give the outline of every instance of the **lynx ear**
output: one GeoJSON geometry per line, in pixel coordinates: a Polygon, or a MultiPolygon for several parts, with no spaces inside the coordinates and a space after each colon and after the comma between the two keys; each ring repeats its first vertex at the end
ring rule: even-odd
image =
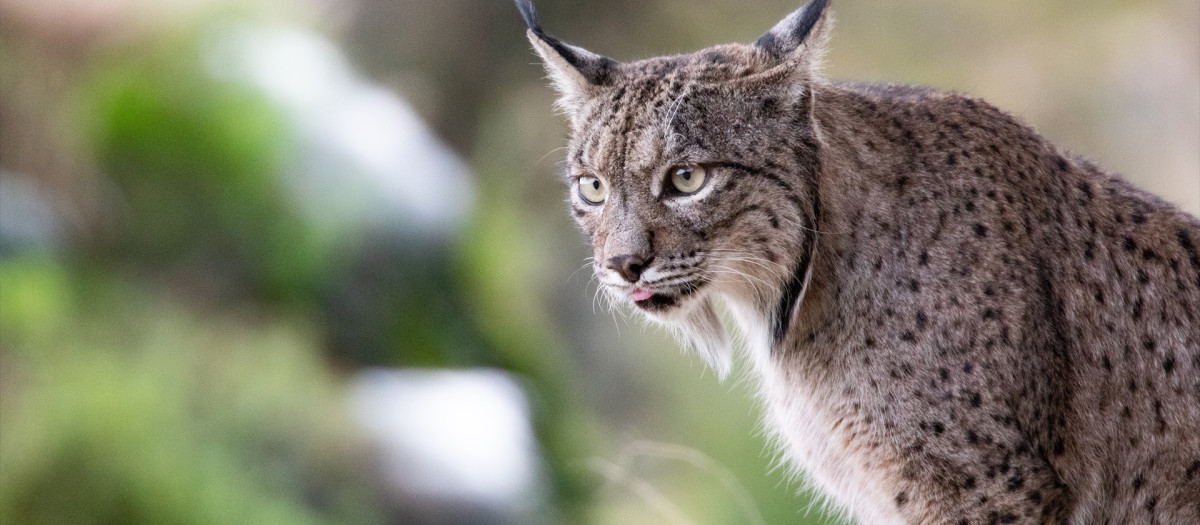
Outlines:
{"type": "Polygon", "coordinates": [[[613,60],[565,43],[554,37],[548,35],[542,30],[538,16],[530,0],[514,0],[528,28],[527,35],[535,50],[542,59],[552,82],[561,95],[560,104],[568,110],[579,105],[609,83],[618,63],[613,60]]]}
{"type": "Polygon", "coordinates": [[[809,77],[815,76],[820,67],[827,46],[833,16],[827,12],[828,0],[811,0],[809,3],[787,16],[774,27],[755,42],[755,46],[773,58],[799,68],[809,77]]]}

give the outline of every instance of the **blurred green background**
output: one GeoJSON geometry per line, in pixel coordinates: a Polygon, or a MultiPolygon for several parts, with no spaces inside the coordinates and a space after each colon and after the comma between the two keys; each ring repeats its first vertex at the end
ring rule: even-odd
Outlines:
{"type": "MultiPolygon", "coordinates": [[[[762,435],[748,378],[721,383],[661,333],[595,305],[586,244],[567,216],[557,175],[566,133],[515,9],[508,0],[6,0],[0,4],[0,524],[430,523],[713,524],[834,522],[785,470],[762,435]]],[[[1194,213],[1200,213],[1200,4],[1193,0],[1016,2],[949,0],[882,2],[842,0],[827,70],[829,77],[932,85],[977,94],[1024,118],[1053,140],[1194,213]]],[[[727,41],[750,42],[799,4],[793,1],[539,0],[547,31],[618,60],[685,51],[727,41]]]]}

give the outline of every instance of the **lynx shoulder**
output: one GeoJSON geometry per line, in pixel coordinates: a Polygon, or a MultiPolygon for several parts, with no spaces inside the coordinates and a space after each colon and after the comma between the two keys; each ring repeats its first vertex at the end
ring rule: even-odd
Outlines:
{"type": "Polygon", "coordinates": [[[1200,523],[1200,221],[1061,150],[1016,118],[970,96],[919,88],[836,83],[818,74],[832,21],[824,0],[816,0],[785,18],[753,44],[720,45],[690,54],[620,63],[545,34],[528,0],[518,0],[532,44],[546,66],[572,130],[565,173],[573,216],[594,247],[594,272],[606,293],[676,332],[723,376],[731,369],[731,345],[715,305],[725,304],[743,336],[748,370],[761,386],[766,419],[791,463],[849,515],[864,523],[1200,523]]]}

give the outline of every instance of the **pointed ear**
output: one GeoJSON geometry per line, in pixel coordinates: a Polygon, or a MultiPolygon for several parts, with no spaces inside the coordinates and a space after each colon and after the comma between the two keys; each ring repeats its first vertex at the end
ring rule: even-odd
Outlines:
{"type": "Polygon", "coordinates": [[[554,37],[548,35],[542,30],[538,16],[530,0],[514,0],[528,27],[527,35],[535,50],[542,59],[553,85],[559,92],[561,96],[559,104],[569,111],[580,105],[603,87],[609,85],[618,63],[613,60],[565,43],[554,37]]]}
{"type": "Polygon", "coordinates": [[[819,71],[827,46],[833,19],[827,8],[829,0],[811,0],[809,3],[787,16],[774,27],[755,42],[755,46],[772,58],[789,64],[799,69],[798,73],[809,79],[815,78],[819,71]]]}

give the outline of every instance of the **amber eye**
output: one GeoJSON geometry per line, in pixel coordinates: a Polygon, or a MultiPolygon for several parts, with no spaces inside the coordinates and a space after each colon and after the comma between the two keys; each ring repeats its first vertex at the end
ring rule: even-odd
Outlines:
{"type": "Polygon", "coordinates": [[[694,193],[703,187],[707,176],[705,168],[698,165],[673,166],[669,172],[671,184],[673,185],[674,189],[683,194],[689,194],[694,193]]]}
{"type": "Polygon", "coordinates": [[[581,198],[586,202],[593,204],[600,204],[606,199],[608,190],[606,184],[596,177],[586,176],[578,178],[578,191],[581,198]]]}

